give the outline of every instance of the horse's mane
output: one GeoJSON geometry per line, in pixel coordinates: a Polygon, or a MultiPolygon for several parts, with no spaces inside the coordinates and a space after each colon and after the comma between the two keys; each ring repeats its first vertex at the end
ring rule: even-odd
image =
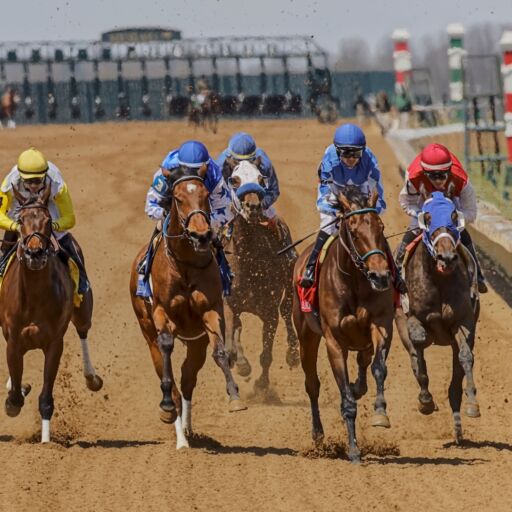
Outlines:
{"type": "Polygon", "coordinates": [[[369,202],[369,196],[360,190],[360,188],[354,185],[345,185],[339,189],[351,203],[355,203],[358,208],[364,208],[368,206],[369,202]]]}

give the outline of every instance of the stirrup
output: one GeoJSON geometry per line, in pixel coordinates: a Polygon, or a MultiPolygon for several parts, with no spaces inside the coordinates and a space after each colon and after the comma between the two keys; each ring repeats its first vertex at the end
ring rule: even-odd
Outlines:
{"type": "Polygon", "coordinates": [[[304,274],[303,274],[299,283],[302,288],[310,288],[314,285],[315,281],[315,267],[306,267],[304,274]]]}

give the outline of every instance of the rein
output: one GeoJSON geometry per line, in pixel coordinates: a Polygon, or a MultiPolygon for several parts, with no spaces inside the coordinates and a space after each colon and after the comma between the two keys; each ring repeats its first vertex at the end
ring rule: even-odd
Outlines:
{"type": "MultiPolygon", "coordinates": [[[[364,276],[370,282],[366,261],[371,255],[379,254],[387,259],[387,255],[380,249],[373,249],[367,252],[363,255],[360,255],[355,245],[351,234],[346,223],[342,222],[345,228],[345,232],[349,243],[348,247],[342,237],[342,232],[339,230],[338,238],[342,247],[346,250],[355,266],[364,276]]],[[[344,215],[343,220],[355,215],[370,213],[374,213],[378,214],[377,208],[362,208],[362,209],[350,211],[344,215]]],[[[337,261],[338,269],[340,266],[337,261]]]]}

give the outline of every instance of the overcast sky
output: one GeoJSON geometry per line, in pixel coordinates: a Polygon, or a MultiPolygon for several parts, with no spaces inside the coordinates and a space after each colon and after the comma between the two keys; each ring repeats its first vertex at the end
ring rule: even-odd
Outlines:
{"type": "Polygon", "coordinates": [[[140,26],[160,26],[181,30],[184,37],[238,35],[284,35],[301,34],[313,36],[324,49],[336,53],[340,39],[354,36],[363,37],[372,46],[396,28],[408,28],[412,38],[443,31],[448,23],[459,22],[466,26],[481,22],[512,23],[512,0],[273,0],[45,0],[1,0],[2,4],[10,2],[0,17],[0,41],[11,41],[99,39],[101,32],[117,28],[140,26]]]}

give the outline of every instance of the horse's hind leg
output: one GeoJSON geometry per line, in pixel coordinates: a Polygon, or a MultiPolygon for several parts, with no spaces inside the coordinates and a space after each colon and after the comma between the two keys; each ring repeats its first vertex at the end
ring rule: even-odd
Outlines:
{"type": "Polygon", "coordinates": [[[45,351],[44,376],[44,381],[43,388],[39,397],[39,409],[42,420],[41,442],[45,443],[50,441],[50,421],[54,412],[53,389],[55,380],[58,370],[63,348],[63,338],[49,344],[45,351]]]}
{"type": "Polygon", "coordinates": [[[286,361],[289,367],[292,368],[297,367],[300,363],[300,357],[298,347],[298,339],[293,326],[292,319],[293,297],[293,286],[290,281],[286,288],[283,299],[280,305],[280,313],[285,323],[287,335],[287,340],[288,346],[286,354],[286,361]]]}
{"type": "Polygon", "coordinates": [[[300,338],[300,353],[301,363],[305,376],[305,388],[310,400],[312,419],[312,437],[316,446],[320,447],[324,438],[324,431],[321,421],[318,402],[320,389],[320,383],[317,372],[317,361],[319,345],[321,337],[305,328],[308,332],[303,332],[300,338]]]}
{"type": "MultiPolygon", "coordinates": [[[[207,346],[209,341],[206,336],[198,340],[187,343],[187,354],[181,369],[181,391],[183,395],[182,406],[181,422],[184,434],[188,435],[192,434],[192,423],[191,418],[192,400],[193,392],[196,386],[198,373],[205,363],[207,351],[207,346]]],[[[186,445],[177,446],[178,449],[183,446],[188,446],[188,442],[186,445]]]]}
{"type": "Polygon", "coordinates": [[[358,400],[366,394],[368,389],[367,382],[367,369],[371,362],[373,354],[373,345],[366,350],[357,353],[358,375],[356,382],[350,385],[355,399],[358,400]]]}
{"type": "Polygon", "coordinates": [[[74,308],[72,317],[72,321],[75,327],[81,343],[83,363],[83,370],[87,387],[91,390],[97,392],[103,387],[103,380],[96,373],[95,367],[92,362],[89,350],[88,337],[88,332],[91,327],[91,322],[93,306],[92,288],[84,296],[79,308],[74,308]]]}
{"type": "Polygon", "coordinates": [[[266,315],[263,324],[263,348],[260,357],[260,363],[262,368],[262,372],[259,378],[255,382],[255,387],[261,389],[267,389],[269,385],[269,371],[272,361],[272,351],[279,318],[277,310],[272,314],[266,315]]]}
{"type": "Polygon", "coordinates": [[[455,336],[459,349],[459,361],[464,371],[466,378],[466,384],[465,391],[467,402],[465,414],[470,417],[480,417],[480,412],[478,402],[476,398],[476,388],[473,375],[473,354],[472,350],[474,345],[474,328],[464,326],[460,326],[455,336]]]}
{"type": "Polygon", "coordinates": [[[429,380],[426,362],[424,356],[424,350],[426,342],[426,333],[425,329],[419,320],[415,317],[411,316],[407,321],[408,339],[401,338],[409,353],[412,369],[420,387],[418,410],[423,414],[428,415],[438,409],[428,388],[429,384],[429,380]]]}
{"type": "Polygon", "coordinates": [[[19,414],[24,404],[24,396],[22,384],[23,364],[23,354],[19,351],[18,346],[14,341],[8,341],[6,354],[10,378],[10,382],[7,383],[8,395],[5,402],[5,411],[8,416],[15,417],[19,414]]]}
{"type": "Polygon", "coordinates": [[[232,306],[225,302],[224,313],[225,311],[226,337],[226,348],[228,352],[231,368],[233,362],[236,362],[237,370],[238,374],[243,377],[246,377],[250,375],[252,370],[251,366],[244,354],[240,339],[241,335],[242,326],[239,313],[232,306]]]}
{"type": "Polygon", "coordinates": [[[449,389],[449,400],[453,415],[455,440],[457,444],[461,443],[463,438],[462,425],[461,420],[460,409],[462,398],[462,384],[464,375],[464,371],[459,360],[460,357],[458,345],[454,344],[452,346],[453,355],[452,366],[452,377],[449,389]]]}
{"type": "Polygon", "coordinates": [[[386,409],[387,406],[384,394],[385,381],[387,376],[387,371],[386,360],[388,355],[391,342],[392,332],[392,321],[387,325],[372,325],[372,341],[377,348],[372,365],[372,371],[376,384],[377,392],[374,407],[374,413],[372,421],[372,426],[376,426],[388,428],[391,426],[389,420],[386,409]]]}

